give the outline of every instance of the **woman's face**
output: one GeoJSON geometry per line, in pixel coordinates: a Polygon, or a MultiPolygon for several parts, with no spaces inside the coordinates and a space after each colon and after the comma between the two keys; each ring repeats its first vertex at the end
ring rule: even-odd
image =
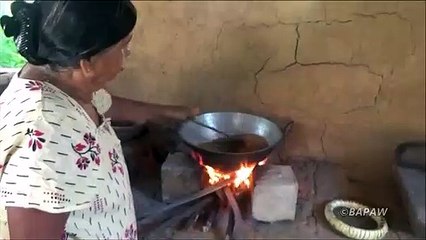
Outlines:
{"type": "Polygon", "coordinates": [[[125,63],[126,58],[130,55],[129,45],[132,38],[132,34],[129,35],[116,44],[105,50],[93,57],[92,57],[90,61],[94,72],[93,79],[98,83],[104,83],[108,82],[112,80],[124,69],[125,63]]]}

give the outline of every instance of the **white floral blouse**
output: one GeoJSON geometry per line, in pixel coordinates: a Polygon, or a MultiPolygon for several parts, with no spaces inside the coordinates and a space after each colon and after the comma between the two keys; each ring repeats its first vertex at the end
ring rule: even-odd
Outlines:
{"type": "Polygon", "coordinates": [[[94,94],[93,103],[103,120],[101,125],[97,126],[80,105],[71,97],[53,85],[48,83],[20,78],[16,74],[0,98],[0,238],[9,238],[7,219],[5,207],[11,206],[37,209],[51,213],[70,213],[64,230],[63,239],[137,239],[136,221],[132,194],[126,165],[124,160],[120,143],[110,124],[110,120],[102,117],[111,105],[110,96],[104,89],[94,94]]]}

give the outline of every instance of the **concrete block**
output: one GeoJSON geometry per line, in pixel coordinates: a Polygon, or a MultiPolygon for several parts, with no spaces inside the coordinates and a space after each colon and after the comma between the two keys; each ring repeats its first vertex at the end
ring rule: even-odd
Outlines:
{"type": "Polygon", "coordinates": [[[255,180],[255,185],[252,198],[252,210],[253,218],[259,221],[266,222],[272,222],[284,220],[295,220],[298,191],[298,184],[292,168],[290,166],[276,165],[269,165],[264,167],[259,174],[259,178],[255,180]]]}
{"type": "Polygon", "coordinates": [[[196,192],[201,189],[201,169],[197,162],[188,156],[182,153],[176,153],[172,154],[169,154],[162,166],[161,170],[162,190],[162,198],[164,202],[169,202],[175,200],[179,198],[196,192]]]}

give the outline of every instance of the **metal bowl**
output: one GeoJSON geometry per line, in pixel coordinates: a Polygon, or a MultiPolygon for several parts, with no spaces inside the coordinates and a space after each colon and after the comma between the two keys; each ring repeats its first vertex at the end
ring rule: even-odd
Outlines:
{"type": "Polygon", "coordinates": [[[270,154],[273,149],[283,138],[283,134],[281,130],[276,124],[269,120],[259,116],[238,112],[213,112],[201,114],[195,117],[195,120],[202,123],[217,129],[230,135],[253,134],[263,137],[269,144],[266,148],[257,150],[252,152],[237,153],[227,152],[217,152],[205,149],[199,147],[200,144],[212,141],[223,137],[221,134],[207,128],[201,126],[191,121],[187,121],[182,124],[179,133],[183,141],[194,151],[201,155],[204,163],[211,166],[226,167],[235,167],[242,162],[258,162],[263,160],[270,154]]]}

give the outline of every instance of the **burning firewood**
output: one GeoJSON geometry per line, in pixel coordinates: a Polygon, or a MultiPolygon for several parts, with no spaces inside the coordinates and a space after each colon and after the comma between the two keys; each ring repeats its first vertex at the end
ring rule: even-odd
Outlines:
{"type": "Polygon", "coordinates": [[[142,219],[138,219],[138,224],[143,225],[143,224],[147,224],[167,218],[170,214],[170,212],[176,208],[186,204],[210,194],[213,193],[218,190],[223,188],[228,185],[234,180],[232,179],[228,179],[230,180],[225,180],[204,189],[194,194],[187,197],[185,197],[173,203],[162,208],[155,212],[151,213],[143,218],[142,219]]]}
{"type": "Polygon", "coordinates": [[[229,227],[232,222],[232,213],[231,208],[228,204],[228,206],[220,208],[216,219],[216,225],[215,223],[216,229],[215,228],[216,238],[218,239],[229,239],[230,235],[229,233],[230,231],[229,227]]]}
{"type": "Polygon", "coordinates": [[[265,164],[266,160],[255,164],[241,163],[240,167],[231,171],[225,171],[222,169],[216,169],[208,165],[204,165],[202,160],[196,158],[204,171],[201,180],[202,185],[204,189],[194,194],[181,198],[173,203],[159,209],[155,213],[146,214],[142,219],[138,219],[140,229],[147,230],[146,226],[151,226],[153,230],[143,233],[144,237],[150,233],[160,232],[164,233],[170,227],[175,227],[174,230],[185,230],[183,231],[200,230],[205,233],[208,232],[214,232],[219,239],[250,239],[252,230],[249,224],[244,221],[241,212],[245,208],[240,208],[241,200],[245,195],[249,195],[253,188],[253,170],[258,165],[265,164]]]}
{"type": "Polygon", "coordinates": [[[196,224],[197,223],[200,216],[200,212],[197,212],[195,213],[191,216],[187,222],[186,226],[185,227],[186,230],[193,230],[196,224]]]}
{"type": "Polygon", "coordinates": [[[217,208],[213,208],[208,215],[207,220],[205,224],[202,229],[204,231],[202,232],[206,232],[210,231],[211,228],[216,218],[218,212],[217,208]]]}
{"type": "MultiPolygon", "coordinates": [[[[141,234],[146,236],[158,232],[165,232],[167,228],[172,227],[174,227],[179,224],[182,219],[190,217],[193,213],[198,211],[202,209],[214,200],[213,199],[212,197],[207,197],[190,207],[186,209],[182,212],[175,216],[164,222],[153,231],[148,233],[144,232],[145,233],[141,234]]],[[[140,236],[143,237],[145,236],[140,236]]]]}
{"type": "Polygon", "coordinates": [[[233,239],[251,239],[253,235],[252,232],[251,234],[252,229],[247,222],[243,220],[238,204],[232,192],[229,187],[225,187],[224,190],[225,194],[232,209],[234,214],[234,225],[233,229],[232,234],[233,239]]]}

